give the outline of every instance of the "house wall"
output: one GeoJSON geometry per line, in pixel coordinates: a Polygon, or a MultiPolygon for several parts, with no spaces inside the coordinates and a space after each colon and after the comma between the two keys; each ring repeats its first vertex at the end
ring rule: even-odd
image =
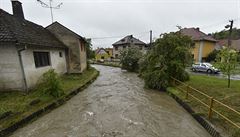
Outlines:
{"type": "Polygon", "coordinates": [[[86,50],[86,46],[84,42],[80,40],[79,39],[80,53],[80,57],[81,71],[82,73],[85,69],[86,71],[87,65],[87,59],[86,50]]]}
{"type": "Polygon", "coordinates": [[[16,47],[15,48],[15,44],[4,44],[0,43],[0,49],[1,47],[0,54],[0,91],[18,90],[22,90],[24,89],[24,85],[22,73],[21,71],[19,59],[16,47]]]}
{"type": "Polygon", "coordinates": [[[95,59],[98,60],[102,59],[103,56],[104,58],[104,60],[110,59],[110,58],[109,54],[105,53],[101,54],[97,54],[95,55],[95,59]]]}
{"type": "Polygon", "coordinates": [[[209,42],[205,41],[204,43],[204,47],[202,53],[202,57],[206,57],[215,49],[216,43],[212,42],[209,42]]]}
{"type": "Polygon", "coordinates": [[[116,54],[118,54],[118,58],[122,49],[123,50],[124,49],[123,46],[126,46],[126,49],[130,47],[129,46],[131,47],[140,48],[140,46],[142,46],[142,50],[140,50],[144,55],[147,51],[147,48],[143,45],[138,45],[130,44],[132,45],[127,44],[125,45],[113,46],[113,57],[116,58],[116,54]],[[118,49],[117,51],[115,47],[118,47],[118,49]]]}
{"type": "Polygon", "coordinates": [[[55,24],[57,25],[50,25],[50,26],[46,28],[50,31],[61,41],[69,48],[68,59],[69,64],[68,62],[69,73],[80,73],[85,69],[87,65],[86,54],[86,50],[81,51],[81,44],[80,44],[82,41],[80,43],[79,38],[76,34],[75,34],[69,30],[64,27],[60,26],[62,25],[55,24]]]}
{"type": "Polygon", "coordinates": [[[192,49],[192,53],[194,56],[194,62],[201,62],[203,61],[202,58],[206,58],[215,48],[216,43],[215,42],[201,41],[197,41],[196,43],[195,41],[195,46],[193,50],[192,49]]]}
{"type": "Polygon", "coordinates": [[[38,49],[28,48],[27,50],[23,51],[22,52],[22,58],[25,74],[28,88],[33,88],[43,74],[44,73],[50,69],[54,69],[56,73],[63,74],[67,72],[66,59],[65,50],[61,49],[38,49]],[[42,51],[49,52],[50,54],[50,66],[47,66],[36,68],[33,53],[35,51],[42,51]],[[62,52],[62,57],[60,57],[59,52],[62,52]]]}

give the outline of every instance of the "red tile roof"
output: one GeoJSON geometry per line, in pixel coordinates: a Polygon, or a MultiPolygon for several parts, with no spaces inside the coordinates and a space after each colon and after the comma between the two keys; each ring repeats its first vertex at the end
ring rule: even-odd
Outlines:
{"type": "MultiPolygon", "coordinates": [[[[231,40],[231,48],[237,50],[239,50],[240,52],[240,39],[236,40],[231,40]]],[[[228,45],[228,40],[226,39],[222,40],[219,40],[217,44],[220,46],[224,46],[227,47],[228,45]]]]}
{"type": "Polygon", "coordinates": [[[183,28],[185,29],[181,29],[180,32],[181,33],[184,35],[188,36],[192,38],[192,40],[197,41],[205,40],[206,41],[217,42],[217,40],[216,40],[212,37],[200,31],[199,28],[183,28]]]}

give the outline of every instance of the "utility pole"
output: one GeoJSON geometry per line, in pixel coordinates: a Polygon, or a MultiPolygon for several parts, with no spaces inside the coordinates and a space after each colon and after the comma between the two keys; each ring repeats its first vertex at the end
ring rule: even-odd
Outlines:
{"type": "Polygon", "coordinates": [[[53,17],[53,9],[60,9],[61,5],[63,5],[63,3],[58,4],[58,5],[53,7],[52,4],[53,0],[49,0],[49,5],[45,3],[41,0],[38,0],[36,1],[40,3],[42,7],[47,8],[49,8],[51,13],[51,18],[52,24],[54,20],[53,17]]]}
{"type": "Polygon", "coordinates": [[[225,26],[225,28],[229,28],[229,32],[228,41],[228,48],[232,47],[231,46],[231,40],[232,30],[233,24],[233,20],[228,21],[230,22],[230,25],[225,26]]]}
{"type": "MultiPolygon", "coordinates": [[[[232,29],[233,25],[233,20],[228,21],[230,22],[230,25],[226,25],[225,27],[226,29],[229,28],[228,44],[228,53],[230,52],[231,42],[232,29]]],[[[230,78],[231,74],[230,63],[230,57],[231,59],[230,54],[228,54],[227,60],[227,65],[228,69],[227,67],[228,82],[228,88],[230,88],[230,78]]]]}
{"type": "Polygon", "coordinates": [[[150,30],[150,48],[152,48],[152,30],[150,30]]]}

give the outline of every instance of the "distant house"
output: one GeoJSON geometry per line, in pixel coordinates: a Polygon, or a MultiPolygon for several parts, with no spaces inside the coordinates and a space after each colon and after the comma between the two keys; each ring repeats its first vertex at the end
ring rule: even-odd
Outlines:
{"type": "Polygon", "coordinates": [[[191,38],[195,43],[194,49],[192,51],[193,58],[195,62],[202,62],[206,60],[206,58],[216,47],[217,40],[216,40],[210,36],[200,31],[199,28],[185,28],[180,30],[181,34],[191,37],[191,38]]]}
{"type": "Polygon", "coordinates": [[[85,70],[87,66],[86,47],[86,40],[81,36],[57,22],[55,22],[45,28],[47,29],[51,32],[63,43],[68,47],[67,56],[68,54],[67,62],[68,60],[68,72],[71,73],[81,73],[85,70]]]}
{"type": "Polygon", "coordinates": [[[3,91],[15,90],[26,91],[31,88],[35,86],[40,77],[45,72],[50,69],[55,69],[56,73],[62,74],[67,72],[67,67],[65,51],[67,49],[65,45],[60,41],[48,30],[41,26],[26,20],[23,13],[21,2],[16,0],[12,0],[13,16],[0,8],[0,90],[3,91]]]}
{"type": "Polygon", "coordinates": [[[113,57],[113,48],[105,48],[106,52],[109,54],[109,58],[112,59],[113,57]]]}
{"type": "MultiPolygon", "coordinates": [[[[231,40],[231,47],[230,48],[235,50],[239,52],[240,52],[240,39],[236,40],[231,40]]],[[[217,43],[218,46],[221,47],[227,47],[228,45],[228,40],[226,39],[222,40],[219,40],[217,43]]]]}
{"type": "Polygon", "coordinates": [[[113,57],[115,58],[119,58],[120,52],[121,50],[131,47],[133,47],[140,48],[138,49],[144,53],[146,53],[146,52],[148,49],[147,44],[143,42],[138,39],[133,37],[133,35],[128,35],[130,36],[127,36],[118,41],[111,45],[113,45],[113,57]]]}
{"type": "Polygon", "coordinates": [[[102,59],[105,60],[111,60],[112,58],[112,49],[110,48],[105,48],[107,49],[102,48],[98,48],[97,50],[96,48],[95,54],[95,58],[97,61],[102,59]]]}

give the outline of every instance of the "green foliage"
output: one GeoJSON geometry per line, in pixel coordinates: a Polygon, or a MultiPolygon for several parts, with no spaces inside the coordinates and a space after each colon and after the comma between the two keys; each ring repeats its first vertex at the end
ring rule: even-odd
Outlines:
{"type": "Polygon", "coordinates": [[[220,52],[218,50],[214,50],[207,56],[206,61],[209,62],[216,61],[217,57],[217,54],[220,52]]]}
{"type": "Polygon", "coordinates": [[[95,52],[92,48],[91,39],[84,39],[87,41],[86,45],[86,49],[87,59],[91,59],[95,58],[95,52]]]}
{"type": "MultiPolygon", "coordinates": [[[[216,32],[212,34],[215,39],[227,39],[229,35],[229,30],[223,30],[219,32],[216,32]]],[[[232,39],[239,39],[240,37],[240,29],[234,28],[232,30],[232,39]]]]}
{"type": "Polygon", "coordinates": [[[240,62],[240,53],[238,53],[237,57],[237,61],[240,62]]]}
{"type": "Polygon", "coordinates": [[[178,33],[170,33],[168,34],[164,34],[162,35],[163,37],[156,40],[154,44],[154,46],[151,50],[146,56],[144,61],[141,61],[141,66],[140,71],[141,75],[145,81],[145,86],[150,88],[157,89],[165,89],[169,86],[171,81],[169,78],[174,77],[182,81],[188,80],[189,76],[187,72],[185,72],[185,69],[187,65],[191,62],[191,55],[190,50],[193,46],[193,43],[191,39],[178,33]]]}
{"type": "Polygon", "coordinates": [[[226,49],[221,50],[217,57],[217,61],[216,65],[221,71],[225,75],[227,75],[228,79],[228,89],[230,86],[230,79],[231,75],[235,74],[236,72],[236,68],[238,63],[237,60],[237,55],[236,51],[232,50],[228,48],[224,48],[226,49]]]}
{"type": "Polygon", "coordinates": [[[61,85],[61,81],[58,75],[54,70],[55,69],[50,69],[50,70],[43,74],[42,81],[40,85],[41,87],[41,91],[42,89],[44,94],[52,96],[56,98],[61,96],[65,93],[64,92],[61,85]]]}
{"type": "Polygon", "coordinates": [[[120,62],[122,69],[126,69],[128,71],[133,72],[137,72],[139,69],[139,63],[138,63],[140,59],[142,56],[142,54],[140,50],[136,48],[131,47],[121,51],[120,54],[120,62]]]}
{"type": "Polygon", "coordinates": [[[91,67],[90,62],[91,61],[87,60],[87,69],[88,71],[91,67]]]}

